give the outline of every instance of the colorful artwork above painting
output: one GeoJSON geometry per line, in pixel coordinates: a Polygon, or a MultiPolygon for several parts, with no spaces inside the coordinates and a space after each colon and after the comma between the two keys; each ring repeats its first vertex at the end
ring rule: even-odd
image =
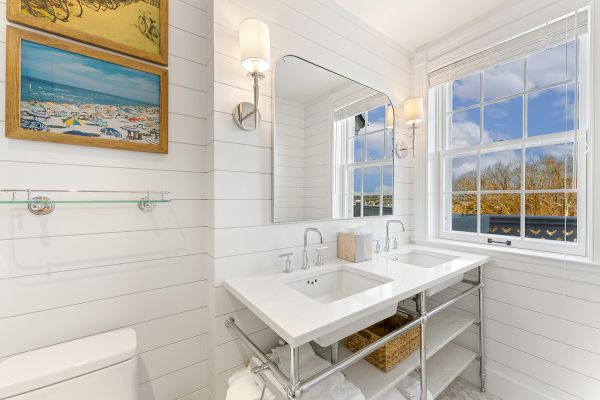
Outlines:
{"type": "Polygon", "coordinates": [[[8,20],[108,49],[165,65],[167,64],[168,44],[167,13],[169,0],[8,0],[8,20]]]}
{"type": "Polygon", "coordinates": [[[7,53],[21,56],[7,58],[7,117],[6,136],[15,138],[162,153],[167,153],[167,70],[97,50],[15,28],[9,27],[7,31],[7,53]]]}

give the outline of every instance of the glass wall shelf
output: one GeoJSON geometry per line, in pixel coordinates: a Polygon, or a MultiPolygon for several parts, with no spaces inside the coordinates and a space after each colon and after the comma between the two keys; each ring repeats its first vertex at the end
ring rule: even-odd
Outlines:
{"type": "Polygon", "coordinates": [[[41,199],[33,199],[31,200],[0,200],[0,204],[26,204],[43,203],[45,202],[59,204],[117,204],[138,203],[142,201],[146,203],[151,203],[155,204],[160,203],[170,203],[172,200],[142,199],[133,199],[111,200],[57,200],[51,199],[47,200],[41,199]]]}
{"type": "Polygon", "coordinates": [[[0,205],[27,205],[28,210],[35,215],[46,215],[53,212],[56,204],[137,204],[139,209],[145,212],[153,210],[158,203],[168,203],[172,201],[166,197],[170,192],[162,191],[129,191],[107,190],[80,190],[70,189],[64,190],[52,189],[48,190],[34,189],[0,189],[0,205]],[[68,194],[79,194],[80,198],[64,198],[68,194]],[[59,194],[60,198],[56,199],[49,197],[52,194],[59,194]],[[104,198],[98,198],[101,194],[110,195],[110,197],[104,198]]]}

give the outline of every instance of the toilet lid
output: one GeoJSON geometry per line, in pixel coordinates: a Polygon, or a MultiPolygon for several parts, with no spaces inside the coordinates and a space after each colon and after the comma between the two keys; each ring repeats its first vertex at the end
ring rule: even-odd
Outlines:
{"type": "Polygon", "coordinates": [[[128,328],[87,337],[35,350],[17,355],[0,362],[0,400],[34,390],[111,366],[130,359],[136,355],[137,349],[136,332],[132,329],[128,328]]]}

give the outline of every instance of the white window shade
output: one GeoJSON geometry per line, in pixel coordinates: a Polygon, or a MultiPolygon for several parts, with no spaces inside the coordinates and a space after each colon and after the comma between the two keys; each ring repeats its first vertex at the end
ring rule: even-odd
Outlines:
{"type": "Polygon", "coordinates": [[[381,93],[365,98],[364,97],[358,100],[352,100],[352,102],[335,111],[334,119],[337,121],[348,118],[353,117],[356,115],[367,111],[378,106],[385,105],[390,102],[387,96],[381,93]]]}
{"type": "Polygon", "coordinates": [[[429,72],[429,85],[433,87],[465,76],[477,71],[489,68],[500,63],[537,51],[563,43],[589,30],[589,12],[585,9],[548,23],[540,27],[491,47],[461,60],[429,72]]]}

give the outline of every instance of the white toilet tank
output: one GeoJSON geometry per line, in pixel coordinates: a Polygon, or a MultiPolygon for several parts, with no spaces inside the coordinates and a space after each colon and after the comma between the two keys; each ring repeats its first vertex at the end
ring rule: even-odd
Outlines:
{"type": "Polygon", "coordinates": [[[137,400],[138,396],[137,354],[137,343],[135,331],[131,329],[123,329],[63,343],[21,354],[0,362],[0,400],[8,399],[13,400],[137,400]]]}

